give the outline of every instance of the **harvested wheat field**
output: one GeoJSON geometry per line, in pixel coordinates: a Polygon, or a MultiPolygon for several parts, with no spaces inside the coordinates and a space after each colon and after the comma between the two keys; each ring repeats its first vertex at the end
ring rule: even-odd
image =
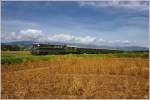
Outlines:
{"type": "Polygon", "coordinates": [[[58,98],[65,99],[69,98],[72,99],[78,99],[82,98],[87,99],[118,99],[122,98],[126,99],[137,98],[141,99],[148,98],[149,85],[148,80],[148,71],[149,67],[148,62],[148,58],[127,58],[107,57],[63,57],[52,59],[45,61],[24,61],[18,64],[2,64],[2,98],[8,99],[23,98],[38,99],[42,98],[47,99],[60,99],[58,98]]]}

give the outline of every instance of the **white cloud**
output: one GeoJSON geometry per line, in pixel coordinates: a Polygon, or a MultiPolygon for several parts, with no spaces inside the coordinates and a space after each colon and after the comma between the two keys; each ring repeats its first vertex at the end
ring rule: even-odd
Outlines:
{"type": "Polygon", "coordinates": [[[123,40],[115,40],[111,41],[108,41],[108,43],[116,44],[120,43],[121,44],[132,44],[137,42],[135,41],[123,40]]]}
{"type": "Polygon", "coordinates": [[[41,35],[42,31],[41,30],[29,29],[25,30],[21,30],[20,33],[25,34],[27,34],[34,33],[32,34],[37,33],[39,34],[40,33],[41,35]]]}
{"type": "Polygon", "coordinates": [[[85,36],[83,37],[75,37],[75,41],[78,41],[82,43],[92,43],[97,39],[94,37],[89,36],[85,36]]]}
{"type": "Polygon", "coordinates": [[[149,6],[149,2],[147,1],[123,1],[119,0],[121,1],[117,0],[113,0],[111,1],[80,1],[79,4],[82,8],[82,6],[86,6],[101,7],[109,7],[120,8],[124,8],[138,10],[148,10],[149,6]]]}
{"type": "Polygon", "coordinates": [[[99,42],[104,42],[105,43],[107,41],[101,38],[100,38],[96,40],[99,42]]]}
{"type": "Polygon", "coordinates": [[[63,34],[54,34],[53,36],[49,37],[49,40],[54,41],[59,41],[57,40],[62,41],[69,41],[74,40],[75,37],[71,35],[63,34]]]}
{"type": "Polygon", "coordinates": [[[17,40],[29,40],[33,41],[46,42],[51,42],[49,41],[58,42],[74,43],[90,44],[96,44],[94,45],[103,44],[114,44],[112,45],[117,44],[135,44],[136,42],[137,41],[121,40],[106,40],[102,38],[98,37],[88,36],[79,36],[68,34],[47,34],[42,32],[42,30],[32,29],[28,29],[26,30],[22,30],[17,33],[16,32],[12,32],[9,34],[2,34],[2,40],[8,41],[17,40]]]}
{"type": "Polygon", "coordinates": [[[40,30],[32,29],[29,29],[25,30],[21,30],[18,32],[13,32],[6,34],[2,34],[2,39],[7,40],[36,40],[42,37],[43,35],[42,31],[40,30]]]}
{"type": "Polygon", "coordinates": [[[40,30],[30,29],[26,29],[28,30],[21,30],[20,33],[19,33],[21,37],[19,38],[24,39],[30,39],[28,40],[33,39],[37,39],[42,36],[43,36],[42,31],[40,30]]]}

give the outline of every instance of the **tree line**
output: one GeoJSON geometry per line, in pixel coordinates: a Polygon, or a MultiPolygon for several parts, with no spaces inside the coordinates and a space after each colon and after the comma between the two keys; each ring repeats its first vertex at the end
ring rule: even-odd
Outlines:
{"type": "Polygon", "coordinates": [[[22,46],[16,45],[3,44],[1,44],[1,50],[4,51],[21,51],[29,49],[27,48],[22,46]]]}

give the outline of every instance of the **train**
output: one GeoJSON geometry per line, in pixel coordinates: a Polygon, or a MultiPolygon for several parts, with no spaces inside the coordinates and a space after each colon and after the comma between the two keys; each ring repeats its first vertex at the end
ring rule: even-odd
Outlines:
{"type": "Polygon", "coordinates": [[[31,54],[36,55],[41,55],[56,54],[70,54],[68,53],[77,54],[83,54],[83,53],[88,54],[92,54],[107,53],[112,53],[121,52],[123,51],[115,50],[106,49],[94,48],[84,48],[72,46],[68,46],[64,44],[62,45],[50,44],[38,43],[34,43],[32,46],[31,50],[31,54]]]}

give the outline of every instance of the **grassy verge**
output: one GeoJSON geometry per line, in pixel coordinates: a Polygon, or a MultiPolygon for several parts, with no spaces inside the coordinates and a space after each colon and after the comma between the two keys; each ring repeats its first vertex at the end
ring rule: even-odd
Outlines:
{"type": "Polygon", "coordinates": [[[1,63],[3,64],[8,63],[6,64],[20,63],[24,61],[33,61],[42,60],[46,60],[54,58],[61,58],[76,57],[102,57],[106,56],[110,57],[108,56],[115,57],[136,57],[147,58],[149,57],[148,52],[129,52],[117,53],[101,54],[73,54],[57,55],[42,55],[38,56],[40,55],[37,56],[33,55],[28,51],[2,51],[1,56],[1,63]]]}
{"type": "Polygon", "coordinates": [[[19,63],[23,61],[32,61],[43,60],[47,60],[51,58],[55,58],[57,56],[53,55],[45,55],[39,56],[31,55],[30,52],[26,51],[27,52],[24,51],[20,52],[22,51],[17,51],[13,52],[15,51],[11,51],[7,52],[9,51],[4,51],[3,53],[2,51],[1,60],[2,65],[3,64],[7,63],[10,64],[15,63],[19,63]]]}

